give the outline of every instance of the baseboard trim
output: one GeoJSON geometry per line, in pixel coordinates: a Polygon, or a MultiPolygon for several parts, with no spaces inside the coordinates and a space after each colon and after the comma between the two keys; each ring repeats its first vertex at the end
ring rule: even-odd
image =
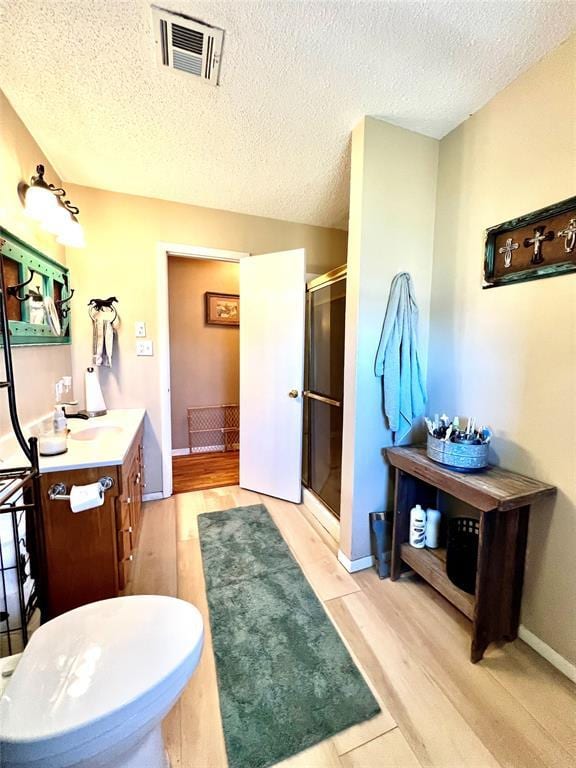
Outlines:
{"type": "Polygon", "coordinates": [[[302,487],[303,496],[301,501],[313,515],[319,523],[330,535],[338,544],[340,540],[340,526],[339,522],[329,510],[306,488],[302,487]]]}
{"type": "Polygon", "coordinates": [[[368,556],[354,560],[350,560],[341,550],[338,550],[338,559],[339,561],[349,573],[353,573],[370,568],[374,565],[374,560],[373,556],[368,556]]]}
{"type": "Polygon", "coordinates": [[[144,502],[159,500],[163,499],[164,497],[162,492],[152,492],[154,493],[149,493],[143,494],[142,499],[143,503],[144,502]]]}
{"type": "Polygon", "coordinates": [[[518,636],[528,645],[574,683],[576,683],[576,665],[566,659],[523,625],[519,625],[518,636]]]}
{"type": "Polygon", "coordinates": [[[178,456],[189,455],[190,453],[190,449],[188,448],[178,448],[176,449],[172,449],[171,454],[173,456],[178,456]]]}

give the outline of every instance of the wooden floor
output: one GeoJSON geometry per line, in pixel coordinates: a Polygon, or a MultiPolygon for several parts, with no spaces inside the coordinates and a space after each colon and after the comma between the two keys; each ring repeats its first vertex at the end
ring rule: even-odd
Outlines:
{"type": "Polygon", "coordinates": [[[239,451],[234,451],[207,453],[173,457],[173,490],[175,494],[235,485],[239,483],[239,451]]]}
{"type": "Polygon", "coordinates": [[[489,650],[482,662],[473,666],[469,661],[469,621],[419,578],[405,575],[399,582],[379,581],[373,569],[351,576],[337,563],[334,541],[314,521],[307,509],[232,487],[180,495],[145,505],[144,520],[132,587],[134,592],[176,595],[195,604],[204,613],[206,643],[201,662],[181,699],[164,722],[166,742],[173,768],[227,768],[218,701],[218,694],[197,531],[196,514],[244,504],[264,502],[379,701],[382,714],[281,763],[284,768],[498,768],[565,768],[576,766],[576,687],[520,641],[489,650]]]}

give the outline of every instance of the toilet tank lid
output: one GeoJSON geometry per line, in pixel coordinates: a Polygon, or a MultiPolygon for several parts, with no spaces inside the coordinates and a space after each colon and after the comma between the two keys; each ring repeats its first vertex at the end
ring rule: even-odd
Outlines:
{"type": "Polygon", "coordinates": [[[177,598],[144,595],[114,598],[86,605],[59,616],[39,628],[32,636],[0,701],[0,740],[23,741],[43,739],[82,727],[143,697],[189,661],[203,641],[203,625],[201,613],[191,604],[177,598]]]}

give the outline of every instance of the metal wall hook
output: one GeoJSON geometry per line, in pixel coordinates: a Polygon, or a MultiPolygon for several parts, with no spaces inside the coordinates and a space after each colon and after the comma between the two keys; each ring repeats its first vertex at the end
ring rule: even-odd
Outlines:
{"type": "Polygon", "coordinates": [[[70,311],[70,307],[64,305],[71,300],[74,294],[75,290],[76,289],[72,289],[67,297],[54,302],[57,309],[59,310],[62,317],[66,318],[70,311]]]}
{"type": "Polygon", "coordinates": [[[24,287],[32,282],[36,273],[33,269],[29,269],[30,273],[30,278],[16,285],[7,287],[7,293],[11,296],[17,299],[18,301],[23,302],[30,298],[30,294],[26,294],[23,298],[19,295],[19,291],[24,287]]]}

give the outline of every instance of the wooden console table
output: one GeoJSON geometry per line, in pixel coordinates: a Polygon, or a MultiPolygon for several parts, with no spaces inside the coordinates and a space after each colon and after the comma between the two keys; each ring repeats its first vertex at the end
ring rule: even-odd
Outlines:
{"type": "Polygon", "coordinates": [[[480,661],[489,643],[499,640],[511,641],[517,638],[522,591],[530,506],[536,500],[556,492],[554,487],[495,466],[474,474],[463,474],[448,469],[428,458],[424,447],[402,447],[386,449],[387,458],[396,471],[395,502],[391,562],[391,580],[398,580],[403,562],[423,578],[472,621],[471,662],[480,661]],[[475,508],[479,514],[479,540],[475,594],[471,595],[460,589],[449,580],[445,569],[446,549],[415,549],[408,544],[410,510],[416,503],[441,510],[440,497],[441,491],[475,508]]]}

